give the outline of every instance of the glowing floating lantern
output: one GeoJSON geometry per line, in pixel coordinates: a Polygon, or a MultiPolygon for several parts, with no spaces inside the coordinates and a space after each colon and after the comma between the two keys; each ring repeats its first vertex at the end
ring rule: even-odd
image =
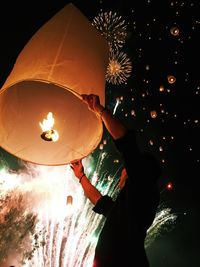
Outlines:
{"type": "Polygon", "coordinates": [[[151,118],[156,118],[157,116],[157,112],[154,110],[153,110],[150,112],[151,118]]]}
{"type": "Polygon", "coordinates": [[[25,46],[19,55],[11,72],[0,91],[0,123],[1,127],[0,136],[0,144],[2,148],[17,157],[26,161],[44,165],[62,165],[83,157],[91,153],[99,144],[101,140],[103,131],[103,126],[101,120],[92,112],[88,110],[87,105],[81,100],[81,94],[89,94],[91,93],[99,95],[102,104],[104,105],[105,101],[105,77],[109,56],[109,47],[107,42],[101,34],[93,27],[89,21],[74,5],[70,3],[63,8],[41,27],[33,36],[25,46]],[[41,129],[41,123],[44,127],[48,126],[43,121],[48,115],[51,120],[50,129],[41,129]]]}
{"type": "Polygon", "coordinates": [[[171,84],[175,83],[176,81],[176,77],[172,75],[168,75],[167,78],[168,82],[171,84]]]}
{"type": "Polygon", "coordinates": [[[174,36],[178,36],[180,32],[178,27],[176,26],[172,26],[170,29],[170,33],[174,36]]]}

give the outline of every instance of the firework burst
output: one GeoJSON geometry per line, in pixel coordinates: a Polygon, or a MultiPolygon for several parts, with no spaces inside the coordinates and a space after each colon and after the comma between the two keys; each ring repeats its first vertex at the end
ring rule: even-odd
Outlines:
{"type": "Polygon", "coordinates": [[[109,63],[107,67],[106,76],[106,81],[113,84],[121,84],[126,83],[128,78],[130,77],[132,70],[132,64],[126,53],[117,51],[118,52],[111,51],[110,54],[109,59],[109,63]]]}
{"type": "Polygon", "coordinates": [[[163,208],[159,207],[154,220],[152,224],[149,229],[148,228],[147,235],[145,241],[145,247],[149,247],[156,238],[166,231],[167,232],[171,231],[174,227],[175,223],[176,220],[178,215],[177,214],[172,212],[170,208],[163,208]]]}
{"type": "Polygon", "coordinates": [[[126,20],[123,20],[121,16],[118,16],[116,12],[115,12],[109,11],[111,12],[107,12],[101,13],[93,19],[92,24],[106,39],[107,40],[110,47],[110,49],[117,49],[121,48],[124,44],[126,40],[127,36],[127,25],[125,21],[126,20]]]}

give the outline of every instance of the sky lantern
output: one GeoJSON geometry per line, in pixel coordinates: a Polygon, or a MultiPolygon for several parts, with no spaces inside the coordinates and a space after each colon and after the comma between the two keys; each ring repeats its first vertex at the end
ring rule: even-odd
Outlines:
{"type": "Polygon", "coordinates": [[[153,111],[150,111],[151,118],[156,118],[157,116],[157,112],[155,110],[151,110],[153,111]]]}
{"type": "Polygon", "coordinates": [[[170,29],[170,33],[174,36],[178,36],[180,32],[178,27],[176,26],[172,26],[170,29]]]}
{"type": "Polygon", "coordinates": [[[168,82],[171,84],[175,83],[176,81],[176,77],[172,75],[168,75],[167,78],[168,82]]]}
{"type": "Polygon", "coordinates": [[[68,4],[57,13],[36,32],[21,51],[10,73],[0,91],[0,123],[1,127],[0,136],[0,145],[4,150],[21,159],[30,162],[43,165],[61,165],[66,164],[74,160],[79,159],[88,155],[98,146],[103,134],[103,126],[101,121],[93,112],[89,111],[86,104],[82,102],[81,94],[98,94],[103,105],[105,102],[105,76],[109,58],[109,47],[107,42],[101,34],[91,24],[78,8],[71,3],[68,4]]]}

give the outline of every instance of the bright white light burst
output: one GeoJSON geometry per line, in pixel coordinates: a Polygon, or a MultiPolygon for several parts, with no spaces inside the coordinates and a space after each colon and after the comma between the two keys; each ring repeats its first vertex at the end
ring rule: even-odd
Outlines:
{"type": "Polygon", "coordinates": [[[120,16],[115,12],[109,11],[111,12],[104,12],[101,13],[93,19],[92,24],[106,39],[109,43],[110,49],[117,49],[121,48],[124,44],[126,40],[127,36],[127,25],[125,21],[126,20],[123,20],[121,16],[120,16]]]}
{"type": "Polygon", "coordinates": [[[113,84],[121,84],[126,83],[128,78],[130,77],[132,70],[132,64],[126,53],[117,51],[118,52],[111,51],[109,57],[109,63],[107,67],[106,76],[106,81],[113,84]]]}

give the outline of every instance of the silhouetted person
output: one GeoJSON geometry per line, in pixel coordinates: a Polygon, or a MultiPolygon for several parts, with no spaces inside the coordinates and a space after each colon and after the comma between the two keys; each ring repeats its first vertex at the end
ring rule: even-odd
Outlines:
{"type": "Polygon", "coordinates": [[[84,168],[81,160],[70,163],[75,175],[79,180],[83,188],[85,194],[94,205],[93,209],[96,213],[103,214],[106,218],[104,225],[99,236],[95,251],[93,267],[148,267],[149,263],[146,255],[145,246],[145,239],[148,228],[150,227],[155,217],[160,198],[160,194],[157,184],[157,180],[161,174],[160,166],[154,157],[149,154],[145,154],[140,152],[136,141],[136,137],[134,131],[125,127],[119,119],[112,115],[110,111],[106,109],[100,104],[99,97],[95,95],[83,95],[83,101],[87,104],[89,109],[96,113],[96,115],[101,117],[105,126],[112,137],[114,142],[124,161],[124,167],[122,171],[119,183],[120,192],[114,202],[111,197],[107,195],[102,196],[100,192],[90,183],[84,172],[84,168]]]}

